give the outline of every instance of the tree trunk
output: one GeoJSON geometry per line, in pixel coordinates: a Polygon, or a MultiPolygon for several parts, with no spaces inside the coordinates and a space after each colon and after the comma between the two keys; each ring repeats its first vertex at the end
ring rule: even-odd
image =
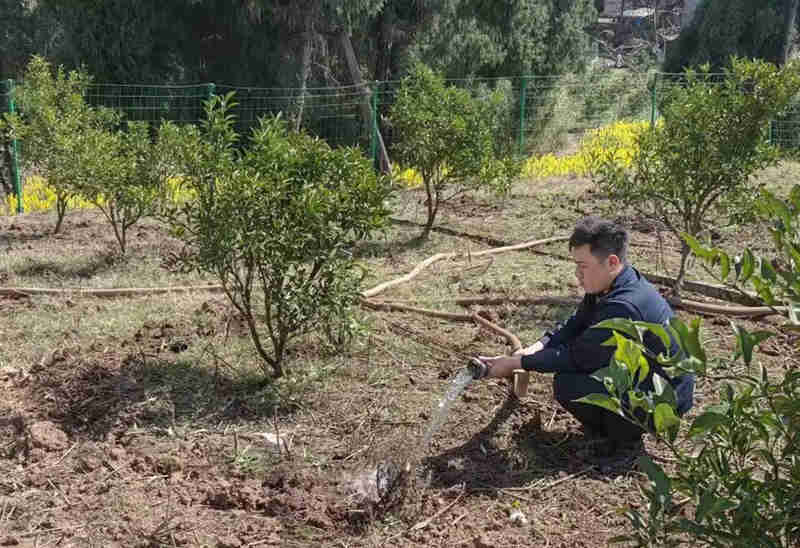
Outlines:
{"type": "Polygon", "coordinates": [[[426,204],[427,206],[427,217],[426,224],[420,237],[423,241],[427,239],[433,227],[439,204],[437,189],[426,181],[425,185],[427,200],[426,204]]]}
{"type": "Polygon", "coordinates": [[[314,35],[310,14],[306,18],[300,77],[300,91],[297,104],[297,109],[295,121],[295,131],[300,131],[302,123],[303,117],[308,78],[310,74],[314,35]]]}
{"type": "Polygon", "coordinates": [[[57,218],[56,225],[53,232],[55,234],[59,233],[64,219],[67,207],[67,196],[63,194],[58,193],[56,197],[56,208],[57,218]]]}
{"type": "Polygon", "coordinates": [[[391,174],[391,165],[387,151],[376,120],[373,119],[372,109],[370,103],[370,94],[363,82],[350,37],[346,30],[339,31],[339,38],[353,83],[358,86],[362,94],[362,99],[360,106],[363,120],[370,124],[370,130],[375,132],[377,143],[380,173],[391,174]]]}
{"type": "Polygon", "coordinates": [[[794,42],[796,21],[798,9],[798,4],[800,4],[800,0],[785,0],[785,25],[783,35],[783,46],[781,54],[780,64],[785,65],[789,60],[793,43],[794,42]]]}
{"type": "Polygon", "coordinates": [[[689,256],[691,252],[691,249],[685,241],[681,240],[681,259],[679,272],[676,278],[673,288],[676,296],[679,296],[686,274],[686,267],[689,256]]]}

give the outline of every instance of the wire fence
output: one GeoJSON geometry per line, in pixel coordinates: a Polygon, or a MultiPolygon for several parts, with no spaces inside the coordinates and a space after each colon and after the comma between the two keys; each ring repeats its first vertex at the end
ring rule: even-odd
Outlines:
{"type": "MultiPolygon", "coordinates": [[[[324,139],[332,146],[358,146],[377,162],[376,129],[380,133],[387,147],[391,148],[392,135],[387,116],[401,82],[384,81],[351,86],[316,88],[258,88],[209,83],[193,85],[157,85],[92,84],[85,97],[90,104],[119,109],[127,119],[155,123],[166,120],[182,123],[197,123],[204,118],[204,102],[214,95],[233,92],[235,105],[232,110],[240,134],[246,135],[262,116],[281,114],[295,127],[324,139]]],[[[524,155],[556,151],[579,140],[585,132],[621,120],[654,122],[658,117],[657,103],[668,87],[676,81],[668,76],[606,69],[589,71],[579,75],[542,76],[448,80],[449,84],[470,89],[478,98],[498,89],[504,99],[498,141],[508,143],[517,154],[524,155]]],[[[783,116],[769,123],[770,142],[785,148],[800,148],[800,104],[783,116]]],[[[0,113],[13,110],[14,81],[7,80],[0,88],[0,113]]],[[[10,178],[18,177],[16,143],[6,145],[3,163],[12,167],[5,170],[10,178]]]]}

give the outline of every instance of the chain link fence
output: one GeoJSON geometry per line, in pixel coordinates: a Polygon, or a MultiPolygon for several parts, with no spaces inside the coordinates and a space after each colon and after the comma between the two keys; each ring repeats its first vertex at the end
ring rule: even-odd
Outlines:
{"type": "MultiPolygon", "coordinates": [[[[401,81],[385,81],[356,86],[316,88],[257,88],[208,83],[195,85],[158,85],[92,84],[85,97],[90,104],[118,109],[130,120],[145,121],[156,124],[165,119],[180,123],[197,123],[204,118],[204,102],[214,95],[234,93],[233,113],[240,135],[247,135],[262,116],[280,114],[294,127],[324,139],[332,146],[357,146],[377,162],[377,131],[391,151],[392,135],[388,115],[401,81]]],[[[505,142],[516,154],[529,155],[575,149],[585,132],[620,120],[653,122],[658,118],[657,104],[668,85],[673,85],[675,80],[659,74],[636,73],[604,67],[597,67],[578,75],[542,76],[448,80],[449,84],[470,89],[478,98],[498,89],[503,98],[497,142],[505,142]]],[[[800,103],[783,116],[769,123],[770,142],[785,148],[800,148],[800,103]]],[[[14,182],[20,170],[16,169],[16,143],[5,143],[2,176],[7,188],[22,192],[14,182]]],[[[14,109],[13,95],[14,82],[9,80],[0,87],[0,113],[14,109]]]]}

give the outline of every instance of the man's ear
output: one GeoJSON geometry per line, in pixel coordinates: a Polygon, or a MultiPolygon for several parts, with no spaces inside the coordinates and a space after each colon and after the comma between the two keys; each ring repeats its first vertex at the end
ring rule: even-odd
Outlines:
{"type": "Polygon", "coordinates": [[[616,254],[612,254],[608,256],[608,262],[609,266],[613,269],[617,268],[621,263],[620,259],[619,258],[616,254]]]}

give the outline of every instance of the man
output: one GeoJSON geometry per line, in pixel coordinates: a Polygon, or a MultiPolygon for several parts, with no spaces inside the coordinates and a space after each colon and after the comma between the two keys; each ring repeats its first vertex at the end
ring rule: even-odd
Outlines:
{"type": "MultiPolygon", "coordinates": [[[[547,334],[533,345],[521,351],[521,355],[480,358],[487,366],[487,377],[508,377],[517,369],[554,374],[554,398],[579,421],[589,435],[608,438],[610,443],[605,449],[611,453],[623,446],[639,443],[644,429],[616,414],[599,407],[573,401],[592,393],[607,393],[603,384],[590,376],[597,370],[607,366],[616,348],[602,345],[612,335],[609,330],[593,328],[595,324],[610,318],[623,318],[666,325],[674,314],[668,303],[640,273],[627,263],[628,232],[611,222],[594,217],[586,217],[578,222],[569,240],[569,248],[576,265],[576,277],[586,293],[577,310],[559,330],[547,334]]],[[[694,377],[689,374],[670,380],[676,391],[679,414],[684,412],[692,406],[694,377]]],[[[645,338],[645,346],[655,355],[666,351],[659,337],[649,332],[645,338]]],[[[643,388],[652,390],[652,371],[643,388]]],[[[657,365],[650,368],[666,378],[666,373],[657,365]]],[[[680,348],[673,342],[669,354],[674,355],[680,348]]]]}

